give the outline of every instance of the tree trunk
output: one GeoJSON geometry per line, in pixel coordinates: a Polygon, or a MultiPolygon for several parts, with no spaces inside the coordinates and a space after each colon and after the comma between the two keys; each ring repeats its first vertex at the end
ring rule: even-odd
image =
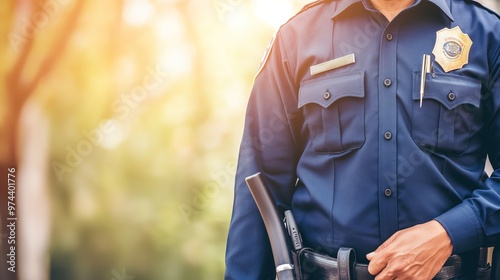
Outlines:
{"type": "Polygon", "coordinates": [[[20,158],[18,174],[19,180],[17,195],[18,199],[19,227],[18,234],[19,238],[18,253],[18,280],[49,280],[49,252],[51,221],[50,200],[48,185],[48,174],[49,128],[47,119],[39,105],[31,100],[25,105],[21,115],[19,152],[20,158]]]}
{"type": "MultiPolygon", "coordinates": [[[[7,118],[4,122],[5,132],[1,139],[8,148],[6,153],[0,156],[0,243],[0,280],[17,280],[19,268],[19,255],[18,244],[27,255],[32,252],[30,246],[38,246],[28,239],[26,243],[18,238],[29,238],[26,234],[17,235],[25,230],[19,228],[19,222],[7,219],[18,217],[17,213],[18,205],[26,203],[13,198],[20,189],[16,186],[16,193],[12,196],[12,202],[9,198],[9,186],[6,182],[9,168],[16,168],[16,185],[20,175],[23,177],[22,182],[26,182],[25,188],[22,192],[22,197],[31,200],[32,196],[26,194],[31,191],[29,170],[31,170],[30,159],[31,155],[25,154],[26,161],[23,165],[19,164],[21,159],[18,148],[20,141],[18,130],[20,123],[21,112],[25,104],[38,86],[43,77],[49,74],[63,53],[68,41],[76,26],[79,17],[83,9],[84,0],[75,0],[68,15],[65,27],[56,39],[34,76],[30,79],[24,76],[30,54],[37,36],[29,36],[21,45],[15,46],[20,48],[18,56],[5,81],[7,98],[7,118]],[[10,212],[8,208],[8,202],[15,203],[16,212],[10,212]],[[6,262],[15,257],[15,268],[8,269],[12,266],[6,262]],[[16,226],[14,231],[6,226],[14,222],[16,226]],[[18,167],[22,167],[29,166],[26,171],[18,172],[18,167]],[[16,244],[8,244],[13,240],[12,236],[16,236],[16,244]],[[12,250],[15,256],[7,256],[12,250]]],[[[27,0],[18,0],[16,4],[16,11],[27,10],[28,14],[19,12],[13,23],[13,27],[20,27],[27,16],[31,20],[35,14],[41,11],[42,7],[37,1],[27,0]]],[[[22,215],[29,215],[22,225],[31,228],[25,222],[31,221],[29,216],[33,210],[26,208],[22,215]]],[[[38,135],[29,134],[33,141],[37,141],[38,135]]],[[[47,203],[46,196],[37,198],[44,201],[42,205],[47,203]]],[[[43,191],[35,188],[35,192],[46,193],[43,191]]],[[[19,34],[20,30],[13,30],[14,34],[19,34]]],[[[36,235],[38,232],[30,232],[30,235],[36,235]]],[[[37,170],[37,174],[47,170],[37,170]]],[[[26,147],[31,147],[32,142],[26,147]]]]}
{"type": "Polygon", "coordinates": [[[10,107],[12,113],[8,115],[10,117],[6,126],[5,134],[3,140],[6,141],[8,149],[4,159],[0,163],[0,218],[1,234],[0,243],[1,241],[0,273],[1,279],[10,280],[16,280],[18,268],[17,266],[18,258],[18,252],[13,242],[17,242],[17,235],[18,225],[16,220],[8,220],[17,217],[17,211],[12,211],[8,211],[8,206],[13,206],[17,210],[18,168],[17,147],[16,143],[17,139],[17,126],[20,114],[16,112],[17,108],[10,107]],[[12,223],[16,224],[14,229],[6,226],[12,223]],[[13,190],[9,195],[9,189],[13,190]],[[14,167],[15,172],[8,172],[13,170],[14,167]],[[13,262],[7,263],[12,259],[13,262]],[[9,179],[14,180],[9,182],[9,179]]]}

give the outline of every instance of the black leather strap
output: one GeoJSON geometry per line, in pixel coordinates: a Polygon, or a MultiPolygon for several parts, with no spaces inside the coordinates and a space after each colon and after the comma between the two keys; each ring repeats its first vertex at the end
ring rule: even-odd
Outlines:
{"type": "MultiPolygon", "coordinates": [[[[308,248],[305,248],[298,252],[298,259],[300,270],[301,279],[310,280],[314,280],[318,279],[325,280],[372,280],[375,278],[368,271],[368,264],[357,264],[354,250],[350,248],[341,248],[337,254],[337,258],[333,258],[329,256],[315,252],[308,248]]],[[[454,279],[462,274],[462,262],[461,257],[453,254],[448,260],[440,271],[432,280],[441,280],[454,279]]],[[[477,278],[480,279],[488,279],[486,278],[477,278]]]]}
{"type": "Polygon", "coordinates": [[[339,267],[338,271],[338,275],[340,280],[350,280],[355,278],[351,278],[352,273],[350,272],[354,270],[355,269],[352,269],[356,261],[356,256],[354,250],[350,248],[341,247],[338,252],[337,256],[338,266],[339,267]]]}
{"type": "Polygon", "coordinates": [[[307,248],[300,250],[298,256],[301,279],[308,280],[372,280],[375,278],[368,273],[368,266],[365,264],[355,264],[356,259],[354,250],[349,248],[344,248],[338,251],[337,258],[333,258],[327,255],[314,252],[307,248]]]}

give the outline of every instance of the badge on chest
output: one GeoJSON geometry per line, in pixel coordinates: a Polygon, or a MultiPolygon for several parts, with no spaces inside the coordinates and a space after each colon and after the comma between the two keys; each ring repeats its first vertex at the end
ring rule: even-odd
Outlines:
{"type": "Polygon", "coordinates": [[[472,43],[473,43],[468,35],[462,32],[463,31],[457,26],[451,29],[445,28],[436,32],[436,42],[432,52],[435,57],[435,61],[442,67],[445,72],[460,69],[466,64],[468,63],[469,54],[472,43]]]}

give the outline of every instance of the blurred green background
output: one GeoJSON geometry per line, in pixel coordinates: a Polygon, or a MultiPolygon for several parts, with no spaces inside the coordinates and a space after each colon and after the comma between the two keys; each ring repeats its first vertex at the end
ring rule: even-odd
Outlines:
{"type": "Polygon", "coordinates": [[[10,0],[0,2],[1,57],[0,70],[5,78],[0,91],[1,143],[0,158],[4,163],[15,162],[18,167],[17,209],[19,220],[17,232],[18,246],[18,277],[29,280],[46,279],[127,279],[133,276],[136,280],[157,279],[221,279],[223,275],[225,244],[232,205],[234,172],[247,98],[256,72],[267,45],[278,26],[308,1],[178,0],[44,0],[10,0]],[[12,139],[18,115],[20,137],[12,139]],[[11,141],[15,141],[19,153],[13,154],[11,141]]]}
{"type": "MultiPolygon", "coordinates": [[[[246,103],[257,68],[268,43],[277,28],[309,1],[305,0],[85,0],[9,0],[0,2],[0,31],[4,40],[0,40],[0,70],[4,78],[0,92],[0,164],[3,168],[12,164],[17,165],[18,261],[18,278],[23,280],[152,279],[221,279],[224,271],[225,243],[232,205],[234,174],[246,103]]],[[[13,277],[1,266],[0,278],[13,277]]]]}

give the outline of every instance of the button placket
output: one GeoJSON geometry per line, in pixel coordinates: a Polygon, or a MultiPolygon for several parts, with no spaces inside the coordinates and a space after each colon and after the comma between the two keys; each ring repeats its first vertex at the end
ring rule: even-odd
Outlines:
{"type": "Polygon", "coordinates": [[[380,54],[379,75],[380,79],[378,88],[379,92],[378,96],[379,102],[379,130],[384,140],[379,142],[379,178],[378,183],[380,203],[379,204],[380,232],[383,239],[389,238],[394,232],[398,230],[398,212],[397,189],[397,183],[387,181],[388,176],[398,177],[397,158],[397,144],[393,137],[397,130],[397,79],[397,59],[398,53],[397,48],[398,28],[397,24],[390,23],[380,38],[380,54]]]}

